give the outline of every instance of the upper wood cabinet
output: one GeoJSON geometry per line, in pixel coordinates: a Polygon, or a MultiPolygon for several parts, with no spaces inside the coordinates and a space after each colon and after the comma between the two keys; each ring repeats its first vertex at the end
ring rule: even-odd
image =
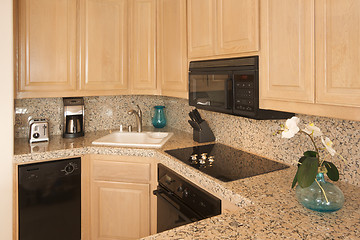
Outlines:
{"type": "Polygon", "coordinates": [[[17,59],[18,67],[16,83],[16,98],[39,97],[56,97],[98,95],[106,95],[128,93],[128,31],[127,0],[81,0],[77,1],[69,0],[19,0],[17,14],[19,20],[18,25],[18,48],[17,59]]]}
{"type": "Polygon", "coordinates": [[[216,31],[217,47],[215,51],[216,55],[221,55],[239,53],[255,51],[259,51],[259,5],[258,0],[217,0],[217,13],[216,17],[217,21],[217,33],[216,31]]]}
{"type": "Polygon", "coordinates": [[[351,0],[314,0],[310,1],[292,0],[263,0],[261,4],[261,40],[260,73],[261,92],[260,107],[267,109],[271,109],[352,120],[360,120],[360,82],[359,78],[360,68],[360,2],[351,0]]]}
{"type": "Polygon", "coordinates": [[[315,21],[316,25],[316,33],[315,37],[316,41],[316,103],[325,104],[360,107],[360,1],[352,0],[315,0],[316,17],[315,21]]]}
{"type": "Polygon", "coordinates": [[[19,0],[18,9],[18,26],[19,32],[18,37],[17,70],[16,89],[18,98],[34,97],[43,97],[51,95],[56,96],[62,96],[63,92],[70,92],[75,90],[77,85],[76,66],[76,1],[70,0],[57,1],[41,0],[19,0]]]}
{"type": "Polygon", "coordinates": [[[262,28],[261,35],[261,46],[260,71],[261,93],[262,99],[283,99],[296,101],[314,103],[314,1],[290,0],[263,0],[261,3],[261,24],[262,28]]]}
{"type": "Polygon", "coordinates": [[[80,90],[85,91],[101,93],[101,91],[110,91],[113,93],[120,93],[128,91],[128,37],[128,0],[81,0],[80,13],[81,22],[80,27],[80,36],[81,56],[80,61],[81,65],[80,78],[80,90]]]}
{"type": "Polygon", "coordinates": [[[159,88],[156,77],[156,0],[18,0],[19,9],[15,9],[18,19],[17,34],[18,40],[17,61],[16,98],[39,97],[55,97],[126,94],[130,93],[139,94],[159,94],[159,88]]]}
{"type": "Polygon", "coordinates": [[[189,58],[191,58],[214,55],[215,43],[215,25],[216,15],[215,10],[216,4],[216,0],[188,0],[187,5],[188,17],[188,21],[187,25],[188,29],[188,52],[189,58]]]}
{"type": "Polygon", "coordinates": [[[160,93],[156,79],[156,0],[131,0],[130,9],[130,22],[131,26],[130,37],[130,71],[131,73],[130,78],[131,88],[132,88],[131,92],[137,94],[153,94],[160,93]]]}
{"type": "Polygon", "coordinates": [[[161,95],[171,96],[183,98],[188,98],[188,72],[186,26],[186,0],[158,0],[158,10],[157,33],[157,80],[161,87],[161,95]]]}
{"type": "Polygon", "coordinates": [[[235,54],[258,51],[259,47],[259,5],[258,0],[188,0],[188,50],[189,58],[208,57],[223,55],[235,54]]]}
{"type": "Polygon", "coordinates": [[[173,1],[169,0],[15,0],[15,29],[18,45],[16,49],[16,98],[55,97],[90,96],[126,94],[158,94],[176,97],[187,98],[187,76],[188,68],[187,55],[186,0],[173,1]]]}

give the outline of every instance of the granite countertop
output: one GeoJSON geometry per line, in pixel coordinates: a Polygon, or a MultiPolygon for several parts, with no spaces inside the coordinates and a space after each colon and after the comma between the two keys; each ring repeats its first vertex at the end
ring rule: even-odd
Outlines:
{"type": "Polygon", "coordinates": [[[41,142],[37,143],[29,144],[28,139],[24,138],[16,138],[14,141],[14,147],[15,145],[14,153],[15,157],[13,161],[18,162],[32,161],[28,157],[32,156],[33,160],[37,160],[37,154],[39,158],[45,153],[51,152],[54,153],[59,151],[78,150],[83,150],[84,154],[88,148],[97,148],[99,147],[105,149],[132,149],[136,151],[140,151],[163,152],[164,150],[196,145],[202,145],[192,140],[192,135],[186,132],[180,131],[176,129],[166,127],[161,129],[156,129],[152,127],[144,126],[143,131],[173,132],[174,136],[170,138],[167,142],[163,147],[159,149],[151,148],[142,148],[110,147],[95,145],[90,144],[95,140],[110,133],[114,132],[119,130],[104,130],[93,132],[87,132],[84,137],[73,138],[69,138],[65,139],[60,135],[50,136],[49,142],[41,142]],[[22,155],[23,159],[19,159],[22,155]]]}
{"type": "MultiPolygon", "coordinates": [[[[164,150],[200,145],[192,140],[191,134],[170,128],[166,128],[159,131],[174,131],[174,135],[161,149],[146,149],[97,146],[91,144],[92,141],[109,133],[110,131],[100,131],[92,133],[86,133],[85,137],[73,139],[64,139],[60,136],[51,136],[49,143],[41,143],[30,145],[26,139],[15,139],[14,163],[19,164],[89,154],[112,154],[146,156],[156,157],[162,163],[188,179],[218,196],[238,206],[238,209],[230,213],[224,213],[218,216],[180,227],[144,238],[145,239],[360,239],[360,200],[360,188],[341,181],[335,184],[344,192],[345,198],[344,207],[335,213],[318,213],[307,209],[298,203],[295,197],[295,192],[290,186],[296,170],[294,167],[253,177],[225,183],[204,174],[165,153],[164,150]]],[[[153,130],[153,128],[145,128],[145,130],[153,130]]]]}

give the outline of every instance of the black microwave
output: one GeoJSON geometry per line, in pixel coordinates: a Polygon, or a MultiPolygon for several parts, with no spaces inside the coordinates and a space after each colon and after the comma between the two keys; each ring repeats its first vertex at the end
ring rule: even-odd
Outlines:
{"type": "Polygon", "coordinates": [[[269,110],[259,109],[259,81],[258,56],[238,58],[213,60],[199,61],[191,61],[189,67],[189,105],[194,106],[200,109],[224,113],[251,118],[256,119],[286,119],[295,115],[292,113],[269,110]]]}

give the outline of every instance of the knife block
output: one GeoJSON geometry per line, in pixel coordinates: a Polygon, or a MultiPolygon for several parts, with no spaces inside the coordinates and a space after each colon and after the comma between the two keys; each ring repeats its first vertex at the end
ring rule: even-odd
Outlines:
{"type": "Polygon", "coordinates": [[[209,142],[215,141],[215,137],[212,131],[206,121],[203,121],[203,122],[199,124],[200,128],[199,130],[193,129],[193,140],[200,143],[209,142]]]}

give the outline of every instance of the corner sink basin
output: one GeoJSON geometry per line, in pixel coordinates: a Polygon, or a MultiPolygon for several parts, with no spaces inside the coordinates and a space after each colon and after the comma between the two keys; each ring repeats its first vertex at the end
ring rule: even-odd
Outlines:
{"type": "Polygon", "coordinates": [[[154,148],[160,148],[164,145],[166,141],[170,139],[173,134],[172,132],[118,132],[114,132],[92,142],[92,144],[97,145],[117,146],[130,147],[154,148]]]}

